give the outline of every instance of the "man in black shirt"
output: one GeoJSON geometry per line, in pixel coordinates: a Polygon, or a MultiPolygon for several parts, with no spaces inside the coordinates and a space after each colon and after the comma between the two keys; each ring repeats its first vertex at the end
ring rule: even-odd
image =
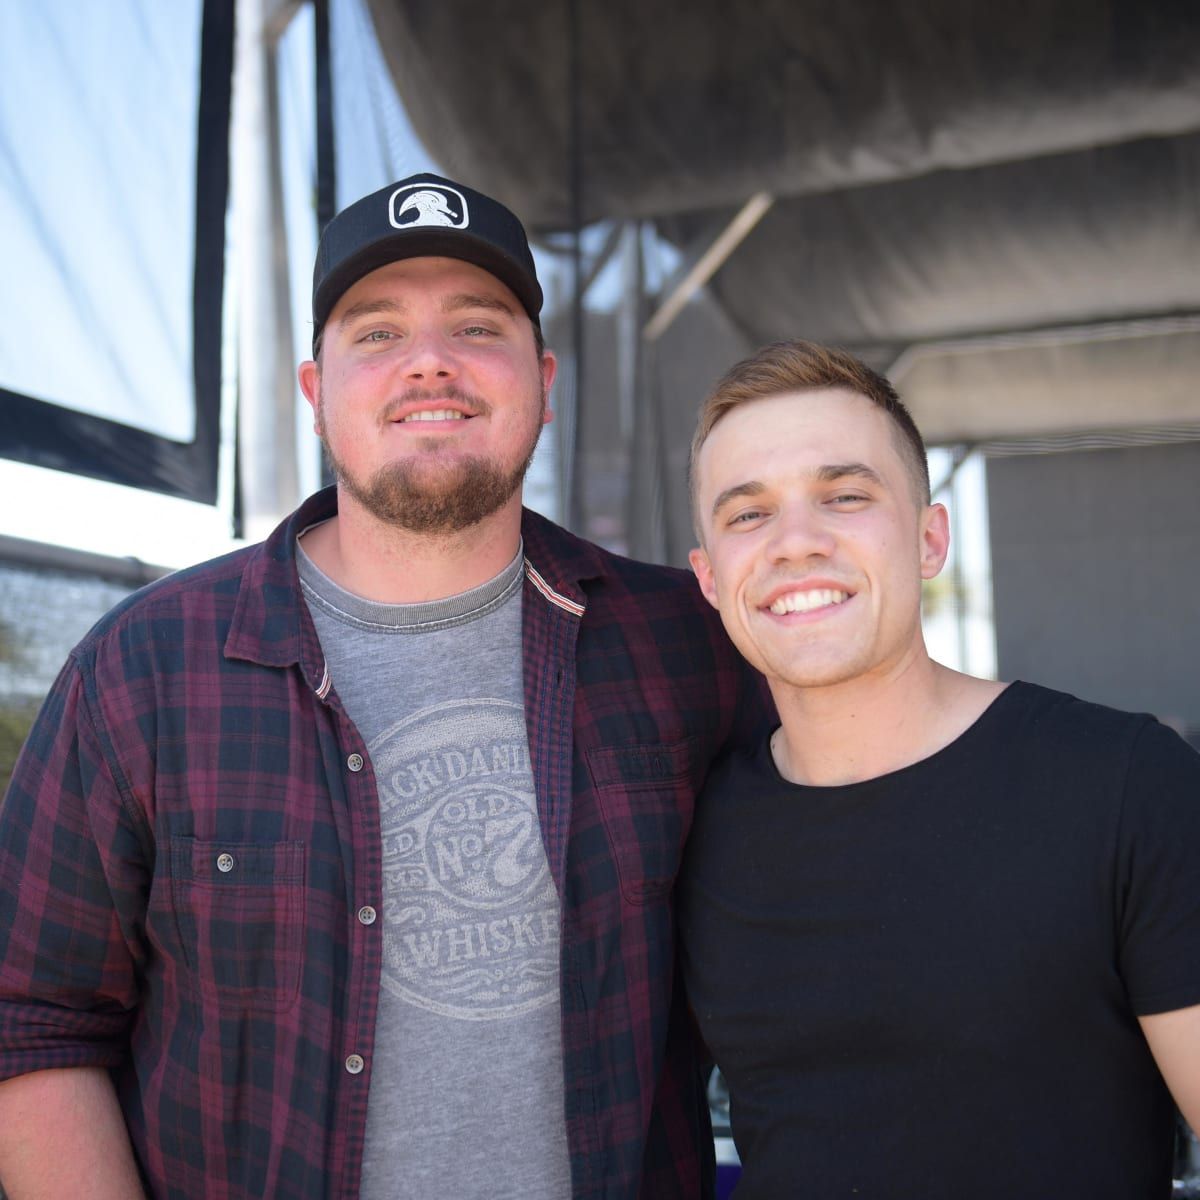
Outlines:
{"type": "Polygon", "coordinates": [[[771,738],[720,763],[698,802],[679,903],[685,977],[699,1025],[730,1086],[733,1132],[745,1168],[738,1199],[856,1197],[862,1200],[1148,1200],[1171,1195],[1172,1097],[1195,1128],[1200,1109],[1200,757],[1153,718],[1120,713],[1027,683],[1001,684],[960,674],[929,658],[920,626],[921,583],[941,570],[950,542],[945,508],[931,503],[923,440],[889,383],[849,356],[798,341],[768,347],[730,371],[707,400],[693,444],[691,485],[700,545],[690,557],[701,587],[744,657],[767,677],[782,722],[771,738]]]}

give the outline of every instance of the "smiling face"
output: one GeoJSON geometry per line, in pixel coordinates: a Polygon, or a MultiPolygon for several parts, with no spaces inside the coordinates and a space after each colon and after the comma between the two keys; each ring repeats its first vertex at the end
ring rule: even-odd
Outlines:
{"type": "Polygon", "coordinates": [[[531,321],[509,288],[483,269],[452,258],[414,258],[391,263],[364,276],[339,299],[323,329],[320,363],[303,363],[298,376],[336,475],[343,505],[355,505],[382,522],[420,533],[451,533],[473,525],[507,506],[519,510],[520,486],[543,425],[552,419],[545,402],[556,368],[550,352],[539,359],[531,321]]]}
{"type": "Polygon", "coordinates": [[[753,400],[727,412],[701,446],[696,463],[696,504],[703,545],[689,556],[704,595],[720,612],[724,625],[741,653],[776,687],[817,688],[894,672],[925,653],[920,624],[921,580],[938,574],[949,546],[945,508],[921,503],[888,414],[861,394],[828,387],[753,400]]]}

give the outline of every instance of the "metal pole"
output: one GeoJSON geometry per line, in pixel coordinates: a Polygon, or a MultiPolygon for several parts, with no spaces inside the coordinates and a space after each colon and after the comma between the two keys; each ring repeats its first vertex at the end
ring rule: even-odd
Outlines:
{"type": "Polygon", "coordinates": [[[328,0],[314,0],[314,51],[316,130],[316,208],[318,235],[323,231],[336,212],[336,163],[334,129],[333,90],[331,63],[329,5],[328,0]]]}
{"type": "Polygon", "coordinates": [[[774,196],[764,191],[750,197],[714,241],[685,274],[647,323],[643,336],[649,341],[656,341],[670,326],[695,293],[709,281],[734,251],[762,219],[774,203],[774,196]]]}
{"type": "Polygon", "coordinates": [[[287,25],[283,18],[294,6],[255,0],[237,0],[233,124],[234,167],[233,176],[235,250],[238,267],[238,451],[245,534],[251,541],[262,538],[298,500],[294,358],[287,264],[286,233],[282,219],[282,173],[279,142],[280,126],[275,67],[275,32],[287,25]]]}
{"type": "Polygon", "coordinates": [[[578,432],[584,400],[585,334],[584,305],[584,277],[581,242],[583,222],[582,111],[581,81],[580,14],[579,0],[568,0],[568,65],[569,99],[568,160],[572,234],[572,271],[573,285],[572,318],[573,368],[574,383],[573,408],[564,439],[561,468],[565,476],[566,526],[574,531],[582,532],[584,511],[583,483],[582,474],[578,469],[578,432]]]}

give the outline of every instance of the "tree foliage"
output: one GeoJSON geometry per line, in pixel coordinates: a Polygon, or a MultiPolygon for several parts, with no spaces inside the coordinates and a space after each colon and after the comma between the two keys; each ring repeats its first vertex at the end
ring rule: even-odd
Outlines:
{"type": "Polygon", "coordinates": [[[38,707],[30,702],[24,704],[0,706],[0,795],[6,792],[17,756],[28,734],[38,707]]]}

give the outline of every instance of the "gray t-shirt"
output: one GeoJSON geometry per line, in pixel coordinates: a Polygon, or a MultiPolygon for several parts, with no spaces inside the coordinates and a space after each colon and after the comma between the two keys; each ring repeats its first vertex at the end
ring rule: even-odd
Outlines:
{"type": "Polygon", "coordinates": [[[494,579],[467,593],[427,603],[394,606],[367,601],[340,588],[299,549],[300,579],[327,661],[335,692],[366,742],[379,786],[385,888],[378,911],[384,958],[360,1195],[365,1200],[446,1197],[450,1200],[566,1200],[571,1190],[564,1116],[559,987],[560,906],[541,837],[524,720],[521,633],[522,555],[494,579]]]}

